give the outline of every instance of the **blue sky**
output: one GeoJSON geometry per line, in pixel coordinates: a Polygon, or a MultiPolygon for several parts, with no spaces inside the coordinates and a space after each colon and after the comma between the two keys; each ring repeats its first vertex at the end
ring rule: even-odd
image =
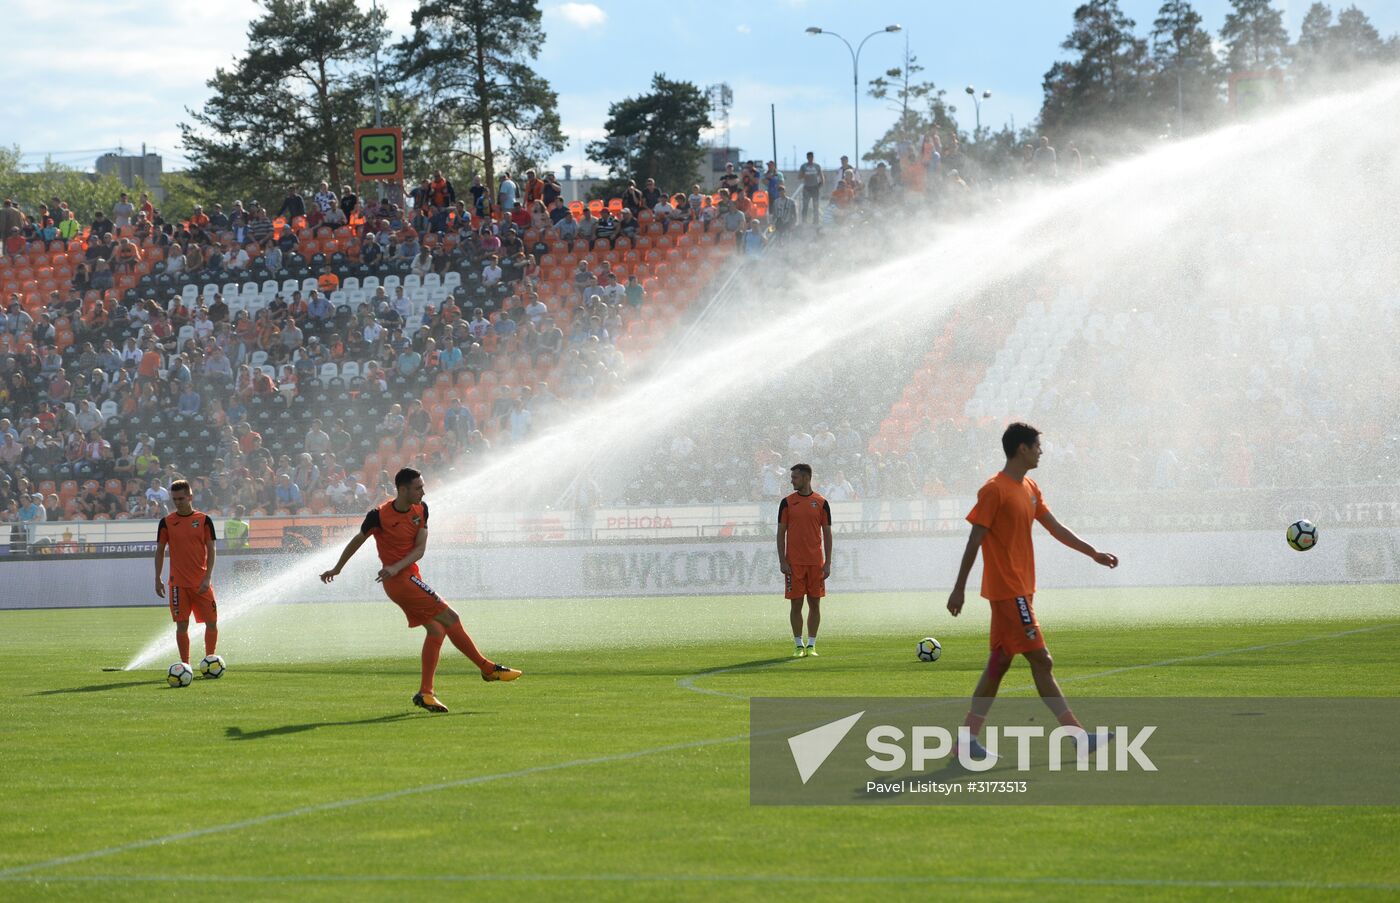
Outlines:
{"type": "MultiPolygon", "coordinates": [[[[734,88],[729,141],[751,157],[770,158],[769,104],[776,104],[778,156],[785,162],[809,149],[830,163],[852,148],[851,60],[846,48],[833,37],[806,35],[809,24],[837,32],[852,42],[893,22],[904,26],[904,33],[871,37],[860,58],[861,83],[899,62],[905,39],[926,69],[922,76],[946,88],[968,126],[974,114],[962,87],[969,84],[994,92],[981,111],[984,124],[1029,123],[1039,110],[1041,80],[1071,25],[1075,0],[982,0],[978,3],[805,0],[669,0],[593,0],[589,2],[543,1],[547,41],[537,67],[559,92],[561,118],[571,143],[555,162],[598,168],[584,160],[583,143],[600,136],[609,102],[644,91],[655,71],[703,85],[726,81],[734,88]]],[[[69,0],[53,3],[5,0],[6,50],[0,59],[0,142],[19,145],[30,155],[53,150],[60,161],[88,167],[100,150],[148,144],[166,157],[166,169],[180,168],[177,122],[207,98],[206,78],[244,49],[247,23],[259,9],[253,0],[69,0]]],[[[893,113],[861,93],[861,141],[866,148],[893,120],[893,113]]],[[[1400,31],[1400,4],[1390,0],[1357,0],[1385,36],[1400,31]]],[[[1120,0],[1145,36],[1161,0],[1120,0]]],[[[382,0],[392,30],[404,32],[416,0],[382,0]]],[[[1195,5],[1212,31],[1219,31],[1228,0],[1198,0],[1195,5]]],[[[1310,0],[1275,0],[1293,36],[1310,0]]]]}

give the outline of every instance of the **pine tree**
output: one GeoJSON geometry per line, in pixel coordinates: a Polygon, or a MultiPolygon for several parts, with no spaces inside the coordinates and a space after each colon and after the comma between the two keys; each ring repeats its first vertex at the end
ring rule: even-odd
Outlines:
{"type": "Polygon", "coordinates": [[[195,181],[215,198],[248,198],[256,193],[277,197],[287,184],[310,186],[325,178],[337,187],[353,175],[353,131],[366,123],[372,102],[371,50],[382,38],[383,12],[361,12],[355,0],[261,0],[265,13],[249,25],[247,53],[229,69],[219,68],[207,84],[214,92],[200,112],[188,111],[192,121],[181,124],[182,141],[195,181]]]}
{"type": "MultiPolygon", "coordinates": [[[[1165,110],[1173,120],[1190,120],[1192,130],[1197,130],[1217,119],[1223,107],[1221,101],[1223,73],[1212,45],[1211,35],[1202,26],[1202,18],[1187,0],[1166,0],[1160,9],[1151,33],[1153,62],[1157,70],[1153,85],[1154,107],[1165,110]]],[[[1187,130],[1186,121],[1177,121],[1178,132],[1187,130]]]]}
{"type": "Polygon", "coordinates": [[[1073,60],[1056,62],[1046,74],[1043,85],[1044,99],[1040,117],[1041,130],[1059,131],[1089,128],[1143,127],[1156,118],[1146,103],[1151,73],[1146,42],[1132,33],[1136,23],[1120,10],[1117,0],[1089,0],[1074,11],[1074,30],[1060,46],[1077,54],[1073,60]]]}
{"type": "Polygon", "coordinates": [[[1282,12],[1273,7],[1271,0],[1230,0],[1232,10],[1226,17],[1220,36],[1227,46],[1227,58],[1230,72],[1256,71],[1277,67],[1286,59],[1289,45],[1288,35],[1283,23],[1282,12]]]}
{"type": "Polygon", "coordinates": [[[668,79],[663,73],[653,76],[650,92],[610,104],[605,126],[607,138],[587,144],[588,158],[608,167],[612,177],[624,186],[627,180],[653,178],[663,191],[686,191],[693,182],[704,153],[700,133],[711,126],[708,101],[703,91],[693,83],[668,79]]]}
{"type": "Polygon", "coordinates": [[[557,109],[557,94],[531,66],[545,40],[537,0],[423,0],[412,15],[413,34],[396,47],[395,70],[415,98],[423,128],[433,131],[434,153],[455,153],[481,162],[488,183],[494,193],[498,163],[543,159],[566,146],[557,109]],[[450,150],[443,150],[444,136],[449,136],[450,150]]]}

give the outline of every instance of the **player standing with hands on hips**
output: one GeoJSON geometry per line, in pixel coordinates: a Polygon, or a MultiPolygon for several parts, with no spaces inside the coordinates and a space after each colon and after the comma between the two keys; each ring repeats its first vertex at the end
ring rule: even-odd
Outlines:
{"type": "Polygon", "coordinates": [[[820,620],[820,600],[825,594],[825,580],[830,577],[833,536],[831,512],[828,501],[811,489],[812,467],[800,462],[791,468],[791,483],[795,491],[780,502],[776,540],[780,569],[785,578],[785,596],[790,602],[790,620],[795,646],[793,657],[817,656],[816,641],[820,620]],[[802,610],[804,595],[808,604],[807,639],[804,649],[802,629],[802,610]]]}
{"type": "MultiPolygon", "coordinates": [[[[1097,550],[1056,519],[1046,504],[1038,484],[1025,475],[1037,466],[1041,457],[1040,432],[1026,423],[1011,423],[1001,437],[1007,465],[980,488],[974,509],[966,516],[972,527],[953,590],[947,602],[947,609],[955,618],[964,608],[964,588],[980,547],[983,554],[982,595],[991,605],[990,657],[978,683],[964,724],[969,730],[971,755],[981,758],[988,754],[977,740],[1002,679],[1017,654],[1026,656],[1039,694],[1063,726],[1080,727],[1053,674],[1051,658],[1032,606],[1036,586],[1031,524],[1037,520],[1057,540],[1108,568],[1117,568],[1117,556],[1097,550]]],[[[1094,752],[1098,738],[1088,735],[1087,752],[1094,752]]]]}

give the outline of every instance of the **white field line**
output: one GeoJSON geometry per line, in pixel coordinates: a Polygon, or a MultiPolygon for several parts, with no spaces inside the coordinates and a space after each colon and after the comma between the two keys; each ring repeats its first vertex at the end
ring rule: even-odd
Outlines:
{"type": "MultiPolygon", "coordinates": [[[[297,817],[399,799],[408,797],[591,765],[625,761],[664,753],[739,742],[749,739],[749,733],[726,737],[699,740],[610,755],[575,759],[557,763],[396,790],[374,795],[355,797],[304,806],[242,820],[112,846],[0,870],[0,880],[9,880],[36,872],[123,853],[262,825],[297,817]]],[[[1264,644],[1171,659],[1079,676],[1078,680],[1086,680],[1132,670],[1163,666],[1196,660],[1299,644],[1400,627],[1400,624],[1387,624],[1268,644],[1264,644]]],[[[682,683],[725,672],[772,667],[789,659],[767,665],[734,667],[703,672],[691,678],[682,678],[677,685],[700,692],[714,692],[682,683]]],[[[1144,879],[1143,884],[1156,886],[1156,882],[1144,879]]],[[[53,880],[67,880],[53,875],[53,880]]],[[[744,698],[733,694],[717,694],[744,698]]]]}
{"type": "MultiPolygon", "coordinates": [[[[235,876],[214,874],[202,877],[216,883],[269,884],[438,883],[588,883],[723,884],[918,885],[935,888],[940,884],[1099,887],[1140,887],[1197,889],[1255,889],[1400,891],[1400,884],[1359,882],[1313,882],[1289,880],[1169,879],[941,875],[909,876],[882,876],[683,875],[590,874],[586,875],[339,875],[235,876]]],[[[2,881],[54,884],[95,884],[188,883],[197,879],[187,875],[146,875],[70,876],[30,875],[22,876],[0,876],[2,881]]]]}

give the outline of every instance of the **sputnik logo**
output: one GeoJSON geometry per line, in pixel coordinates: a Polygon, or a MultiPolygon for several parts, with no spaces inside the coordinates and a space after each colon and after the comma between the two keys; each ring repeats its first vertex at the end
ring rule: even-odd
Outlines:
{"type": "Polygon", "coordinates": [[[865,713],[863,710],[852,715],[837,720],[789,738],[788,744],[802,782],[806,784],[865,713]]]}

